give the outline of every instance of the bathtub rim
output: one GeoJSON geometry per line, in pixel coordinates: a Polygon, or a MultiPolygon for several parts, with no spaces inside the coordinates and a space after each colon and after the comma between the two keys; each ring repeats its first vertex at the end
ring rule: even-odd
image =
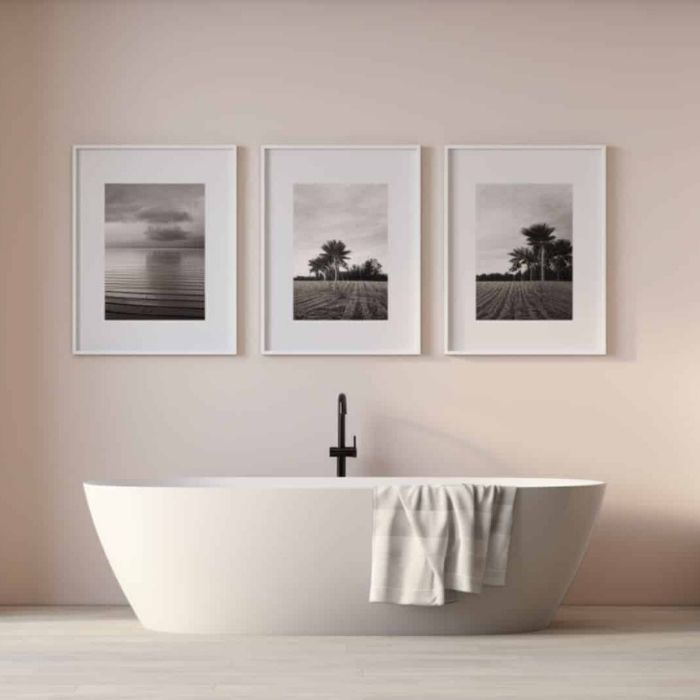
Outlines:
{"type": "Polygon", "coordinates": [[[404,485],[444,485],[463,484],[513,486],[522,489],[546,489],[606,487],[607,483],[601,480],[585,479],[534,477],[479,477],[465,476],[461,477],[449,476],[361,476],[340,478],[333,476],[209,476],[207,477],[181,477],[98,480],[88,480],[83,482],[84,489],[105,487],[120,488],[175,489],[257,489],[266,490],[277,489],[284,490],[307,489],[359,490],[372,489],[377,486],[404,485]]]}

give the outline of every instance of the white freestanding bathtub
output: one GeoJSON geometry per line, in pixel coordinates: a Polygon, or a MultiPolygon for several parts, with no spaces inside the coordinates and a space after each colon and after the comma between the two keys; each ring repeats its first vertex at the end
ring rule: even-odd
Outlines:
{"type": "Polygon", "coordinates": [[[573,480],[483,478],[230,478],[186,479],[158,482],[85,483],[88,504],[100,541],[118,581],[141,623],[152,630],[189,633],[301,634],[472,634],[526,632],[544,628],[552,621],[584,554],[605,487],[602,482],[573,480]],[[440,608],[368,603],[372,520],[372,487],[382,483],[453,483],[457,482],[510,484],[518,487],[506,587],[486,587],[481,595],[465,594],[455,603],[440,608]]]}

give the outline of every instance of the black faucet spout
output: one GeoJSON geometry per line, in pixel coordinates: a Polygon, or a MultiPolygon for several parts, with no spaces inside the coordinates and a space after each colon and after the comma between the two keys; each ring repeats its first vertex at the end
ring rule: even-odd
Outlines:
{"type": "Polygon", "coordinates": [[[357,445],[356,436],[353,436],[353,443],[352,447],[346,446],[345,441],[345,417],[347,413],[347,400],[345,394],[341,393],[338,397],[338,446],[330,448],[330,456],[337,460],[337,477],[346,477],[346,459],[349,457],[353,458],[357,456],[357,445]]]}

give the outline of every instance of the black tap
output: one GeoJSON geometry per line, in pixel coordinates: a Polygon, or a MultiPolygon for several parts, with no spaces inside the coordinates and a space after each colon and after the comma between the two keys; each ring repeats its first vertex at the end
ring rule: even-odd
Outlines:
{"type": "Polygon", "coordinates": [[[330,447],[330,456],[337,458],[337,477],[346,477],[346,458],[351,457],[353,458],[357,456],[357,449],[356,436],[353,436],[353,447],[346,447],[345,442],[345,418],[347,411],[347,402],[345,394],[341,393],[338,397],[338,447],[330,447]]]}

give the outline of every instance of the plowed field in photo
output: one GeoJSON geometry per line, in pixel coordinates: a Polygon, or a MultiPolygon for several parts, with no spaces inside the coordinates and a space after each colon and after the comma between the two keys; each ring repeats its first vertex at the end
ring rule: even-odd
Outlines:
{"type": "Polygon", "coordinates": [[[329,281],[294,280],[294,320],[386,320],[388,316],[387,281],[340,281],[336,283],[329,281]]]}
{"type": "Polygon", "coordinates": [[[572,320],[572,281],[477,281],[476,286],[476,320],[572,320]]]}

